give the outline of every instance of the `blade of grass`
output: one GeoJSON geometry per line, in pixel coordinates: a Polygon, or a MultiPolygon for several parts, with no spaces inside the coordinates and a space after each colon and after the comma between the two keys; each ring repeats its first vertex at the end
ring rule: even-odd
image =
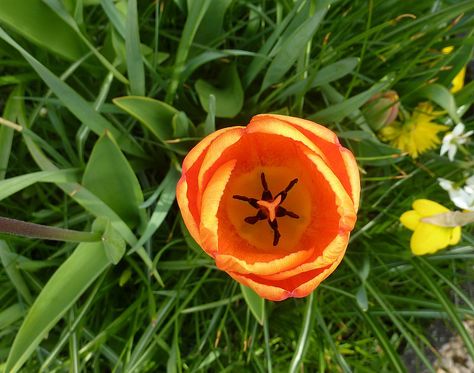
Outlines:
{"type": "Polygon", "coordinates": [[[128,0],[128,8],[126,21],[125,36],[126,60],[131,93],[132,95],[145,96],[145,75],[140,46],[140,40],[137,7],[137,0],[128,0]]]}

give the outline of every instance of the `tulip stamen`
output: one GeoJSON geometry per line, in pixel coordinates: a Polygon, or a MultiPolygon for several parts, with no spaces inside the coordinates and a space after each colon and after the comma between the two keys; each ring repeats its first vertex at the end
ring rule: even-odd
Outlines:
{"type": "Polygon", "coordinates": [[[248,202],[253,207],[258,210],[257,214],[253,216],[248,216],[243,220],[247,223],[253,225],[262,220],[267,220],[268,223],[274,234],[273,241],[273,246],[277,246],[279,242],[281,235],[279,231],[277,219],[275,218],[287,216],[291,218],[298,219],[299,215],[282,207],[281,204],[286,198],[289,192],[294,186],[298,182],[298,178],[291,180],[287,187],[280,192],[273,199],[273,195],[269,189],[264,172],[262,172],[260,176],[263,189],[262,195],[260,200],[250,197],[239,195],[233,195],[233,198],[241,201],[248,202]]]}

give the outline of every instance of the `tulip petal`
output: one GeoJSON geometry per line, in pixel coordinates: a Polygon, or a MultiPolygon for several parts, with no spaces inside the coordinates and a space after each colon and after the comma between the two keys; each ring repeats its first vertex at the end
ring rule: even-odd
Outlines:
{"type": "Polygon", "coordinates": [[[432,253],[445,248],[449,245],[452,234],[453,228],[442,227],[426,223],[420,222],[411,238],[410,246],[414,255],[423,255],[432,253]]]}
{"type": "Polygon", "coordinates": [[[420,218],[421,218],[420,214],[414,210],[410,210],[403,213],[400,217],[400,222],[407,228],[413,231],[414,231],[420,222],[420,218]]]}
{"type": "Polygon", "coordinates": [[[188,187],[185,175],[183,174],[177,184],[176,193],[176,197],[181,213],[184,222],[190,234],[197,243],[200,244],[199,230],[197,222],[193,216],[190,210],[189,202],[187,193],[188,187]]]}
{"type": "Polygon", "coordinates": [[[325,155],[327,163],[339,179],[350,196],[352,197],[356,211],[358,210],[360,190],[360,184],[358,168],[352,153],[340,145],[339,141],[335,133],[327,128],[309,120],[287,116],[271,114],[263,114],[253,117],[251,123],[255,120],[265,120],[269,118],[277,119],[283,121],[292,125],[296,128],[314,143],[325,155]]]}
{"type": "Polygon", "coordinates": [[[413,202],[413,209],[418,212],[421,217],[425,217],[443,213],[448,212],[449,212],[449,209],[433,201],[425,199],[418,199],[413,202]]]}
{"type": "Polygon", "coordinates": [[[221,199],[232,172],[236,164],[236,160],[230,160],[217,169],[202,196],[201,222],[200,227],[200,236],[203,249],[210,255],[213,256],[218,252],[218,237],[217,232],[219,224],[217,213],[221,199]]]}

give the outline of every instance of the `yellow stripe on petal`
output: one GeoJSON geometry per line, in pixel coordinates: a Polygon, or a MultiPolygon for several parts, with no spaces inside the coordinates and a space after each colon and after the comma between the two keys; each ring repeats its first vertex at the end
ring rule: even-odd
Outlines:
{"type": "Polygon", "coordinates": [[[410,246],[414,255],[423,255],[432,253],[445,248],[449,245],[453,228],[447,228],[420,222],[411,238],[410,246]]]}
{"type": "Polygon", "coordinates": [[[407,211],[400,216],[400,222],[407,228],[413,231],[416,229],[420,222],[420,220],[421,216],[414,210],[409,210],[411,211],[407,211]]]}
{"type": "Polygon", "coordinates": [[[449,212],[449,209],[433,201],[425,199],[417,199],[419,200],[415,200],[412,206],[415,211],[418,212],[421,217],[425,217],[443,213],[448,212],[449,212]]]}

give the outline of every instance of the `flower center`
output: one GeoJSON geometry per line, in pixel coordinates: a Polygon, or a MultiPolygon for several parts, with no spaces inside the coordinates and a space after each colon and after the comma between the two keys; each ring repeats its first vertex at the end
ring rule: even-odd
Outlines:
{"type": "Polygon", "coordinates": [[[282,190],[274,197],[269,189],[264,172],[262,172],[260,176],[263,189],[262,195],[260,199],[239,195],[233,195],[233,198],[239,200],[249,203],[253,207],[258,210],[256,215],[246,217],[244,221],[249,224],[255,224],[259,221],[266,220],[273,231],[273,246],[277,246],[281,236],[279,231],[277,217],[282,217],[287,216],[291,218],[298,219],[299,217],[297,214],[282,207],[281,204],[286,198],[289,192],[298,181],[297,178],[291,180],[287,187],[282,190]]]}

